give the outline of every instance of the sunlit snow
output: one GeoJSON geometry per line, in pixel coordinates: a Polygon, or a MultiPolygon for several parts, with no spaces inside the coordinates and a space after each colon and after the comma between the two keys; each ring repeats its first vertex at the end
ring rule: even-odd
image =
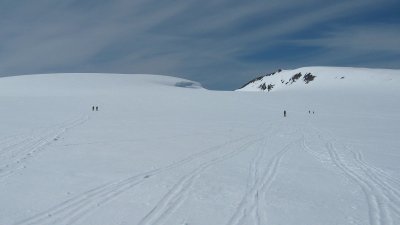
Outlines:
{"type": "Polygon", "coordinates": [[[276,85],[269,93],[258,91],[259,83],[245,87],[239,91],[211,91],[204,89],[198,83],[178,78],[152,75],[86,74],[62,74],[30,75],[0,78],[0,225],[63,225],[67,224],[86,225],[168,224],[241,225],[264,224],[323,225],[346,224],[395,225],[400,223],[400,70],[311,67],[292,71],[284,70],[261,81],[276,85]],[[307,84],[300,78],[291,85],[284,85],[297,72],[315,74],[315,79],[307,84]],[[98,106],[100,111],[92,111],[92,106],[98,106]],[[287,110],[287,117],[283,117],[283,110],[287,110]]]}

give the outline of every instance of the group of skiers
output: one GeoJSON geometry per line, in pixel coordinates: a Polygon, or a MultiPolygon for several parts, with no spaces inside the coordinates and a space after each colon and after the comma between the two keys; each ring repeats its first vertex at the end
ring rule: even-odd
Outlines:
{"type": "Polygon", "coordinates": [[[98,111],[99,107],[97,106],[92,106],[92,111],[98,111]]]}
{"type": "MultiPolygon", "coordinates": [[[[287,114],[286,110],[283,111],[284,117],[288,116],[287,115],[287,114]]],[[[315,114],[315,112],[310,110],[307,112],[310,114],[312,114],[310,113],[315,114]]]]}

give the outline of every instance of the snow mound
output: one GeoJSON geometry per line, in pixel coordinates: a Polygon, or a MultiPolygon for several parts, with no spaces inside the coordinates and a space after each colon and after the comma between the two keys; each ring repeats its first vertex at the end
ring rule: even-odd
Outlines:
{"type": "Polygon", "coordinates": [[[72,96],[112,94],[130,94],[133,89],[176,88],[193,88],[202,89],[202,85],[196,82],[180,78],[158,75],[136,74],[119,74],[85,73],[62,73],[58,74],[47,74],[25,75],[0,78],[0,88],[2,95],[13,96],[37,95],[42,96],[53,95],[72,96]]]}
{"type": "Polygon", "coordinates": [[[261,76],[252,80],[241,87],[238,91],[263,91],[267,92],[280,90],[303,89],[324,89],[349,88],[365,88],[369,89],[380,88],[396,88],[400,87],[400,70],[380,69],[357,68],[343,67],[305,67],[292,70],[279,70],[273,73],[261,76]]]}

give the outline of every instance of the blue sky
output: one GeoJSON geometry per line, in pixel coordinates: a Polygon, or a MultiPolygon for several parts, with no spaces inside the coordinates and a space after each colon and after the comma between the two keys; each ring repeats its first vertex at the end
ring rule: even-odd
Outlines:
{"type": "Polygon", "coordinates": [[[255,1],[233,0],[184,0],[166,1],[144,0],[36,0],[0,0],[0,76],[23,74],[65,72],[147,73],[177,76],[201,82],[206,88],[228,90],[237,88],[250,79],[276,70],[280,68],[288,69],[306,66],[348,66],[389,68],[400,69],[400,0],[338,0],[334,1],[320,0],[273,0],[255,1]]]}

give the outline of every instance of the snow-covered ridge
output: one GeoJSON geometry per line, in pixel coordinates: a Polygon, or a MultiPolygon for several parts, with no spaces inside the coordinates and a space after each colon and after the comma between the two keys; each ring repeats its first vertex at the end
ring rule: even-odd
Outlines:
{"type": "Polygon", "coordinates": [[[305,67],[292,70],[279,70],[273,73],[261,76],[254,79],[242,86],[238,91],[263,91],[268,92],[283,89],[314,88],[326,88],[349,87],[354,88],[361,87],[365,88],[384,87],[381,85],[392,87],[400,87],[400,70],[382,69],[354,68],[346,67],[305,67]]]}
{"type": "Polygon", "coordinates": [[[71,95],[94,94],[98,95],[104,93],[109,95],[115,93],[121,94],[129,92],[130,89],[172,88],[202,88],[201,83],[180,78],[160,75],[136,74],[116,74],[94,73],[60,73],[56,74],[40,74],[5,77],[0,77],[0,89],[2,95],[27,95],[25,94],[46,95],[50,94],[57,95],[71,95]]]}

